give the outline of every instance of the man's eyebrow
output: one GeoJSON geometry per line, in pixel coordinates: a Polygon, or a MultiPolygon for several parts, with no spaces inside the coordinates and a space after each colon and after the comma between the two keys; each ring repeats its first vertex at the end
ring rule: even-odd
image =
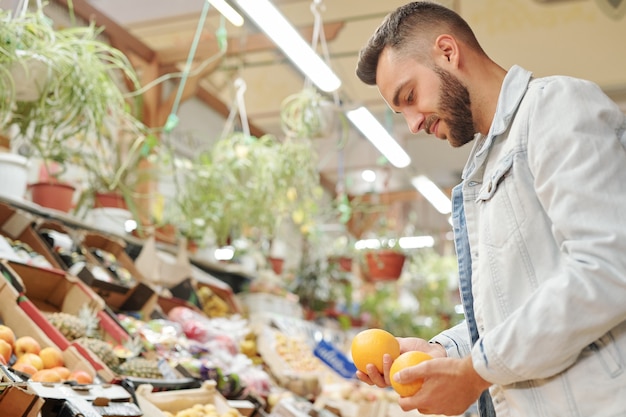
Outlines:
{"type": "Polygon", "coordinates": [[[393,106],[399,107],[400,103],[399,97],[401,91],[407,83],[408,82],[404,82],[397,87],[394,93],[393,99],[392,102],[395,105],[393,106]]]}

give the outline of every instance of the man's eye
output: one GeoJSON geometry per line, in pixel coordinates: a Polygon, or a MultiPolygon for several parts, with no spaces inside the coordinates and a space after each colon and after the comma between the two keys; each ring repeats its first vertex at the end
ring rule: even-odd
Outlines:
{"type": "Polygon", "coordinates": [[[413,92],[410,92],[406,99],[407,103],[409,103],[409,104],[413,102],[414,98],[414,96],[413,92]]]}

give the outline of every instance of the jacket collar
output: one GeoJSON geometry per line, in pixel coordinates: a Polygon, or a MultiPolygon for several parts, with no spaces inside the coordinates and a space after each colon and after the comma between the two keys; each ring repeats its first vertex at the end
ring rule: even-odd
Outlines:
{"type": "Polygon", "coordinates": [[[469,173],[485,162],[494,138],[507,130],[520,103],[526,92],[532,76],[531,72],[515,64],[507,73],[504,79],[499,95],[493,121],[487,136],[477,134],[474,140],[475,143],[463,173],[463,179],[467,178],[469,173]]]}

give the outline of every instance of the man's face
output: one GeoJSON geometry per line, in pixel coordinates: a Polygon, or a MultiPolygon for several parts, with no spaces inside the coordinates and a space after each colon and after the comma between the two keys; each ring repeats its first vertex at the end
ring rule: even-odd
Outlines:
{"type": "Polygon", "coordinates": [[[377,70],[377,85],[383,98],[394,111],[403,115],[412,133],[416,133],[423,129],[428,133],[448,142],[454,147],[459,147],[473,140],[475,132],[470,104],[469,90],[450,72],[438,67],[429,67],[421,64],[412,59],[403,57],[388,48],[383,51],[380,57],[377,70]]]}

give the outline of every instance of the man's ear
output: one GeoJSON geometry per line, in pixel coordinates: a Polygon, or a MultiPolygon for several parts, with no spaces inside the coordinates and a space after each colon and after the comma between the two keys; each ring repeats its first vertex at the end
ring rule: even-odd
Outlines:
{"type": "Polygon", "coordinates": [[[443,67],[450,65],[457,66],[459,58],[459,48],[455,38],[450,35],[444,34],[438,36],[434,44],[434,60],[443,67]]]}

